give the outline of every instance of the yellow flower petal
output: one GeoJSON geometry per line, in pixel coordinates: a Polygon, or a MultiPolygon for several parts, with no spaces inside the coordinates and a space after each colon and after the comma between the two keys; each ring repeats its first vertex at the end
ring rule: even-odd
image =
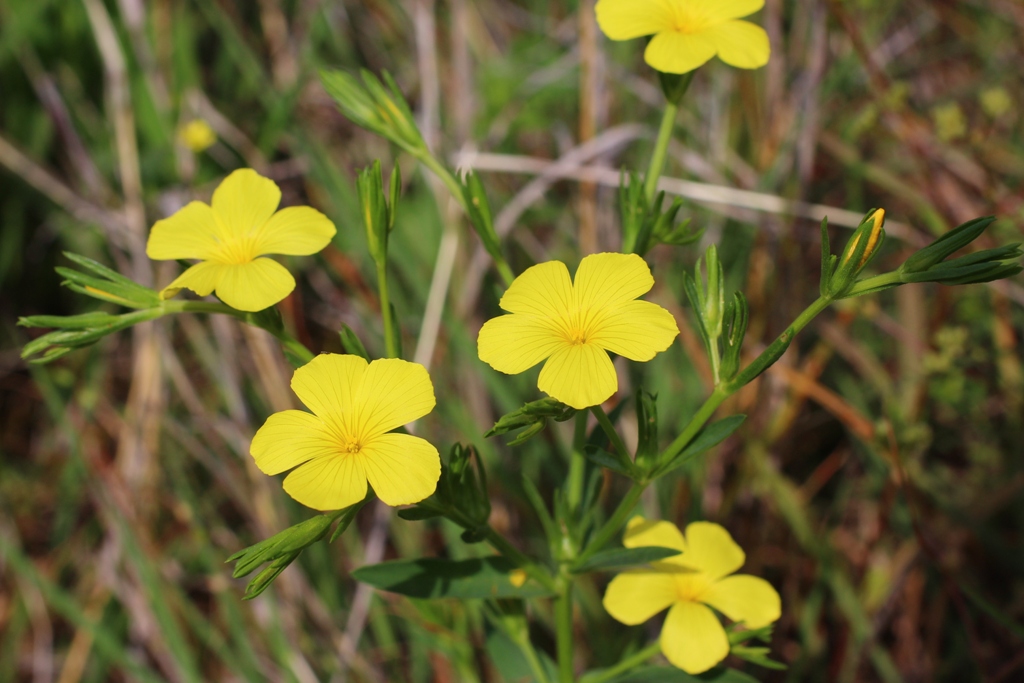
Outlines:
{"type": "Polygon", "coordinates": [[[283,485],[284,490],[298,502],[308,507],[322,511],[337,510],[350,506],[362,500],[366,496],[367,482],[361,457],[350,454],[344,454],[319,457],[300,466],[285,478],[283,485]]]}
{"type": "Polygon", "coordinates": [[[770,45],[768,35],[764,29],[750,22],[733,20],[711,27],[702,33],[714,46],[720,59],[726,63],[737,68],[752,69],[763,67],[768,62],[770,55],[770,45]]]}
{"type": "Polygon", "coordinates": [[[339,442],[328,433],[320,419],[306,412],[295,410],[286,410],[272,415],[254,436],[251,444],[250,451],[259,469],[266,474],[275,475],[295,467],[310,460],[326,456],[339,454],[339,442]]]}
{"type": "Polygon", "coordinates": [[[555,323],[549,319],[517,314],[510,314],[491,319],[482,326],[477,341],[479,358],[497,371],[509,374],[518,374],[536,365],[567,344],[555,323]]]}
{"type": "Polygon", "coordinates": [[[239,238],[251,234],[264,225],[275,211],[280,203],[281,193],[277,185],[271,180],[261,176],[252,169],[240,169],[231,173],[214,191],[212,199],[212,209],[221,225],[225,238],[239,238]]]}
{"type": "Polygon", "coordinates": [[[380,435],[414,421],[430,413],[436,404],[433,387],[428,372],[422,365],[398,359],[379,359],[369,363],[355,398],[356,408],[359,414],[357,430],[360,439],[368,441],[380,435]]]}
{"type": "Polygon", "coordinates": [[[192,259],[208,260],[215,253],[218,245],[216,238],[218,227],[211,207],[201,202],[193,201],[169,217],[158,221],[154,224],[148,239],[146,251],[148,257],[155,260],[192,259]]]}
{"type": "Polygon", "coordinates": [[[764,7],[764,0],[686,0],[686,4],[692,7],[691,12],[703,16],[708,23],[716,23],[747,16],[756,12],[764,7]]]}
{"type": "Polygon", "coordinates": [[[392,506],[411,504],[425,499],[435,491],[440,475],[440,459],[437,449],[424,439],[405,434],[392,433],[378,436],[364,446],[359,454],[365,474],[376,495],[386,504],[392,506]]]}
{"type": "Polygon", "coordinates": [[[559,261],[550,261],[530,267],[516,278],[503,296],[499,303],[500,307],[509,312],[544,318],[563,318],[568,316],[573,303],[573,291],[572,282],[565,264],[559,261]]]}
{"type": "Polygon", "coordinates": [[[621,573],[610,582],[603,599],[603,604],[607,612],[616,620],[627,625],[641,624],[673,604],[678,598],[674,579],[671,574],[641,570],[621,573]]]}
{"type": "Polygon", "coordinates": [[[652,68],[665,73],[683,74],[698,68],[714,57],[717,51],[717,46],[709,37],[706,32],[686,34],[674,30],[659,32],[646,47],[645,60],[652,68]]]}
{"type": "Polygon", "coordinates": [[[310,207],[289,207],[276,212],[262,227],[256,237],[255,251],[257,255],[272,254],[297,255],[309,255],[319,252],[329,244],[336,232],[334,224],[324,214],[310,207]]]}
{"type": "Polygon", "coordinates": [[[573,291],[577,307],[586,315],[588,310],[596,310],[605,309],[627,303],[648,292],[655,285],[648,264],[637,254],[601,253],[587,256],[583,258],[576,272],[573,285],[573,291]]]}
{"type": "Polygon", "coordinates": [[[201,262],[188,268],[160,292],[160,299],[169,299],[186,287],[200,296],[208,296],[217,288],[228,266],[212,262],[201,262]]]}
{"type": "Polygon", "coordinates": [[[343,354],[320,354],[307,364],[295,370],[291,382],[291,387],[302,403],[321,419],[327,421],[340,414],[352,414],[356,404],[355,397],[369,363],[359,356],[343,354]]]}
{"type": "Polygon", "coordinates": [[[577,344],[562,347],[547,360],[540,374],[538,384],[539,389],[556,399],[578,410],[601,404],[613,395],[618,388],[617,377],[613,364],[605,351],[594,344],[577,344]]]}
{"type": "Polygon", "coordinates": [[[717,524],[706,522],[695,522],[688,525],[685,532],[687,550],[681,559],[683,564],[705,573],[713,580],[723,577],[736,571],[742,566],[745,560],[745,553],[735,542],[727,530],[717,524]]]}
{"type": "Polygon", "coordinates": [[[676,13],[673,0],[599,0],[596,5],[596,15],[598,24],[605,35],[612,40],[627,40],[674,28],[676,24],[676,13]]]}
{"type": "Polygon", "coordinates": [[[781,615],[781,599],[778,593],[770,583],[761,578],[748,575],[736,575],[724,578],[714,583],[699,596],[699,600],[713,607],[735,622],[742,622],[749,628],[754,629],[766,626],[779,619],[781,615]]]}
{"type": "Polygon", "coordinates": [[[677,526],[669,522],[654,520],[647,520],[642,517],[638,516],[632,518],[628,523],[623,539],[623,545],[628,548],[633,548],[651,546],[657,546],[671,548],[686,552],[686,543],[682,533],[677,526]]]}
{"type": "Polygon", "coordinates": [[[660,637],[661,650],[667,659],[675,666],[690,674],[697,674],[707,671],[723,660],[729,653],[729,644],[725,631],[718,619],[709,608],[699,603],[685,601],[676,603],[668,613],[660,637]]]}
{"type": "Polygon", "coordinates": [[[268,258],[258,258],[248,263],[225,265],[220,265],[221,271],[220,280],[216,288],[217,296],[230,306],[238,310],[253,312],[265,309],[279,302],[288,296],[295,288],[295,281],[291,274],[280,264],[268,258]]]}
{"type": "Polygon", "coordinates": [[[646,362],[652,359],[656,354],[669,348],[679,331],[675,319],[669,311],[651,302],[637,300],[628,302],[617,307],[601,319],[600,323],[588,338],[588,342],[634,361],[646,362]]]}

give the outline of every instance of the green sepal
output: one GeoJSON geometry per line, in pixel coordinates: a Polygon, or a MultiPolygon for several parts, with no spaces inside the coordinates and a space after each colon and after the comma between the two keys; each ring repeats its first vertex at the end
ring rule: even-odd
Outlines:
{"type": "Polygon", "coordinates": [[[443,516],[443,511],[432,506],[422,505],[416,505],[414,507],[398,510],[397,514],[402,519],[408,521],[421,521],[435,518],[443,516]]]}
{"type": "Polygon", "coordinates": [[[720,369],[720,376],[723,381],[731,380],[738,372],[741,362],[742,347],[749,321],[749,308],[745,296],[740,292],[735,292],[732,300],[726,306],[724,327],[723,350],[720,369]]]}
{"type": "Polygon", "coordinates": [[[638,439],[635,462],[638,467],[643,468],[658,454],[659,430],[657,404],[657,395],[648,393],[641,386],[636,393],[635,400],[638,431],[638,439]]]}
{"type": "Polygon", "coordinates": [[[244,599],[252,599],[263,593],[282,571],[288,566],[308,547],[325,537],[334,521],[339,522],[330,538],[332,542],[347,529],[358,512],[370,498],[370,493],[362,501],[345,509],[316,516],[282,531],[267,539],[237,552],[230,556],[225,562],[236,564],[232,573],[234,578],[240,578],[249,574],[263,564],[269,564],[247,586],[244,599]]]}
{"type": "Polygon", "coordinates": [[[117,304],[129,308],[139,309],[157,307],[160,303],[160,298],[156,291],[136,285],[135,283],[125,284],[121,282],[96,278],[65,267],[56,267],[55,271],[65,279],[61,284],[76,292],[99,300],[117,304]]]}
{"type": "Polygon", "coordinates": [[[855,285],[860,274],[879,251],[886,236],[884,229],[884,210],[872,209],[866,214],[848,242],[823,291],[823,295],[834,299],[845,298],[855,285]]]}
{"type": "Polygon", "coordinates": [[[623,253],[636,253],[638,242],[643,225],[647,215],[647,204],[642,182],[637,173],[632,171],[627,174],[624,169],[620,171],[619,204],[623,238],[623,253]]]}
{"type": "Polygon", "coordinates": [[[762,646],[746,646],[736,645],[731,648],[729,653],[744,660],[762,667],[774,670],[785,670],[789,668],[780,662],[773,660],[768,656],[771,652],[770,648],[762,646]]]}
{"type": "Polygon", "coordinates": [[[398,145],[407,151],[417,155],[426,152],[426,147],[412,113],[394,81],[387,72],[383,74],[387,87],[369,71],[362,70],[361,80],[346,72],[335,70],[322,70],[320,74],[322,84],[327,92],[336,102],[344,115],[358,125],[379,135],[398,145]]]}
{"type": "Polygon", "coordinates": [[[542,431],[550,419],[561,423],[575,416],[576,410],[552,398],[545,398],[525,404],[520,408],[501,417],[485,435],[486,438],[524,428],[524,433],[520,434],[509,445],[516,445],[521,444],[542,431]]]}
{"type": "Polygon", "coordinates": [[[343,349],[346,353],[359,356],[370,363],[371,358],[364,345],[352,329],[346,324],[342,323],[342,327],[339,331],[339,335],[343,349]]]}
{"type": "Polygon", "coordinates": [[[684,74],[675,74],[658,71],[659,83],[667,102],[678,105],[689,88],[696,73],[696,68],[684,74]]]}
{"type": "Polygon", "coordinates": [[[392,301],[389,306],[392,323],[392,328],[394,332],[396,347],[396,358],[402,358],[404,354],[403,349],[402,330],[396,308],[394,303],[392,301]]]}
{"type": "Polygon", "coordinates": [[[485,189],[478,175],[472,171],[468,171],[462,183],[462,190],[470,222],[486,251],[496,262],[503,259],[500,242],[494,227],[492,213],[485,189]]]}
{"type": "Polygon", "coordinates": [[[396,163],[393,168],[389,181],[389,204],[388,219],[387,230],[389,234],[394,229],[397,213],[397,209],[401,197],[402,187],[401,167],[396,163]]]}
{"type": "Polygon", "coordinates": [[[357,177],[357,185],[363,222],[371,255],[378,264],[386,262],[389,228],[391,221],[389,207],[384,190],[381,163],[377,159],[371,166],[360,171],[357,177]]]}
{"type": "Polygon", "coordinates": [[[27,359],[42,353],[42,357],[31,359],[33,364],[43,364],[51,362],[65,355],[71,350],[91,345],[104,337],[137,324],[161,317],[164,313],[158,308],[150,308],[119,315],[112,315],[93,313],[65,318],[53,316],[39,316],[21,319],[19,323],[29,327],[42,326],[56,326],[58,329],[40,336],[26,344],[21,351],[21,357],[27,359]],[[86,323],[94,323],[84,327],[86,323]]]}
{"type": "Polygon", "coordinates": [[[821,236],[821,266],[820,283],[819,287],[821,296],[828,296],[828,287],[835,269],[835,265],[838,257],[831,253],[830,239],[828,229],[828,217],[823,217],[820,228],[821,236]]]}

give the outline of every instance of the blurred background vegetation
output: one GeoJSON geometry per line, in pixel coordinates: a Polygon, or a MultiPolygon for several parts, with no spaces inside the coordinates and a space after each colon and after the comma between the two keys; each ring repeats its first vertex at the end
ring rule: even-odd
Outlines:
{"type": "MultiPolygon", "coordinates": [[[[142,249],[148,227],[192,198],[204,199],[233,168],[252,166],[281,184],[286,204],[309,203],[328,213],[340,228],[334,244],[315,258],[289,260],[301,285],[282,307],[286,322],[314,351],[341,351],[338,328],[348,323],[377,354],[382,347],[372,264],[356,209],[354,174],[376,158],[402,165],[407,185],[393,242],[393,274],[407,357],[430,365],[440,402],[420,430],[443,450],[459,439],[481,447],[495,497],[493,523],[524,550],[541,553],[545,544],[518,482],[525,474],[547,494],[563,475],[570,435],[557,428],[515,450],[481,437],[496,417],[537,396],[535,376],[501,377],[475,359],[475,330],[497,311],[498,284],[477,241],[442,186],[392,148],[342,118],[317,81],[319,68],[390,70],[418,113],[428,143],[452,166],[475,166],[487,183],[513,267],[618,247],[617,169],[644,167],[661,109],[656,77],[642,64],[642,40],[613,45],[595,31],[592,0],[0,0],[0,665],[1,681],[521,681],[530,676],[508,641],[487,626],[479,604],[417,601],[359,588],[347,574],[362,564],[401,556],[485,554],[446,524],[409,522],[369,505],[339,542],[314,546],[261,597],[245,603],[224,558],[310,515],[252,466],[247,442],[269,412],[294,406],[287,366],[273,340],[232,320],[180,317],[114,336],[49,366],[25,366],[18,350],[36,332],[14,327],[17,315],[78,313],[93,308],[53,274],[66,249],[93,257],[145,283],[166,284],[178,266],[148,262],[142,249]],[[193,118],[207,121],[218,141],[196,155],[178,131],[193,118]]],[[[1024,344],[1024,288],[1013,282],[956,289],[914,285],[848,303],[822,316],[775,368],[727,406],[750,417],[735,437],[648,492],[643,512],[681,523],[706,518],[724,524],[748,552],[746,571],[768,577],[783,595],[784,613],[771,646],[788,671],[747,670],[763,681],[1024,681],[1024,344]]],[[[876,264],[894,265],[928,238],[977,215],[1001,216],[984,246],[1019,240],[1024,222],[1024,131],[1021,120],[1024,7],[1018,0],[771,0],[755,19],[768,29],[775,54],[766,69],[745,73],[714,64],[701,70],[685,102],[670,155],[667,188],[688,198],[683,212],[721,248],[731,282],[751,299],[750,352],[756,352],[817,295],[820,216],[830,215],[834,240],[869,207],[886,207],[891,238],[876,264]]],[[[682,342],[650,364],[629,367],[620,400],[639,385],[658,393],[663,435],[670,439],[709,389],[710,374],[682,296],[681,273],[694,263],[698,249],[661,247],[650,255],[660,285],[651,296],[678,315],[682,342]]],[[[607,665],[656,634],[657,626],[624,628],[602,612],[603,577],[583,587],[578,607],[579,653],[591,666],[607,665]]],[[[551,648],[550,614],[534,613],[536,642],[551,648]]],[[[602,496],[614,502],[625,483],[609,476],[602,496]]],[[[631,408],[621,418],[628,437],[636,439],[631,408]]]]}

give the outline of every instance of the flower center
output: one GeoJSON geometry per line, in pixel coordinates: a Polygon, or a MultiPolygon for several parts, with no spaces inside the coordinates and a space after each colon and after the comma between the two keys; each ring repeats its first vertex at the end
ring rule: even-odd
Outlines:
{"type": "Polygon", "coordinates": [[[702,10],[690,7],[677,7],[675,17],[675,27],[678,32],[685,34],[692,34],[699,33],[707,29],[711,23],[708,18],[702,10]]]}
{"type": "Polygon", "coordinates": [[[343,451],[349,454],[355,454],[360,452],[362,445],[358,440],[350,440],[343,444],[343,451]]]}
{"type": "Polygon", "coordinates": [[[679,574],[676,577],[676,591],[680,601],[699,601],[700,596],[712,583],[709,577],[702,572],[679,574]]]}
{"type": "Polygon", "coordinates": [[[217,250],[217,261],[230,265],[239,265],[251,262],[257,257],[257,241],[255,236],[249,235],[221,240],[217,250]]]}

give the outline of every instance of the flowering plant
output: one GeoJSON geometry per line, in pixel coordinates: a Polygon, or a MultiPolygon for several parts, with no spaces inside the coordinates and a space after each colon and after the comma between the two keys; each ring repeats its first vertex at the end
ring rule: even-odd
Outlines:
{"type": "MultiPolygon", "coordinates": [[[[403,189],[397,162],[387,184],[379,161],[359,174],[353,193],[360,201],[361,227],[375,268],[381,339],[368,344],[347,326],[338,331],[345,353],[316,353],[287,329],[277,308],[297,287],[286,265],[267,256],[313,256],[331,244],[339,231],[322,212],[307,206],[280,207],[282,192],[272,180],[247,167],[228,174],[207,203],[198,198],[152,225],[144,252],[154,261],[198,260],[153,289],[86,257],[67,255],[79,269],[58,269],[72,291],[130,311],[23,318],[25,326],[56,328],[25,345],[22,356],[44,364],[134,325],[177,314],[226,315],[274,335],[292,365],[291,390],[307,410],[276,409],[255,432],[248,449],[257,476],[282,476],[282,491],[317,514],[231,556],[236,578],[256,573],[243,597],[253,599],[271,587],[280,573],[321,540],[340,537],[372,499],[409,521],[442,520],[451,556],[371,562],[352,575],[368,586],[417,599],[484,600],[489,627],[506,636],[538,683],[602,683],[686,675],[672,680],[742,680],[734,667],[782,667],[758,641],[770,643],[772,627],[787,608],[771,578],[739,573],[747,557],[724,525],[693,519],[682,529],[672,520],[645,520],[644,494],[653,484],[719,445],[744,424],[744,415],[728,414],[728,401],[782,357],[800,331],[833,303],[911,283],[974,284],[1020,273],[1020,249],[1014,244],[949,258],[979,238],[993,220],[977,218],[938,238],[889,273],[867,274],[885,239],[885,210],[868,210],[839,255],[831,250],[827,222],[822,223],[819,295],[764,349],[746,340],[750,305],[742,292],[728,293],[716,245],[707,246],[675,297],[689,302],[695,345],[706,353],[713,385],[694,415],[659,417],[657,397],[643,390],[644,364],[676,345],[682,327],[667,287],[671,273],[653,271],[647,253],[685,247],[701,236],[679,220],[680,202],[666,209],[659,182],[681,101],[696,71],[715,56],[728,65],[749,70],[765,65],[771,53],[766,32],[745,18],[764,6],[761,0],[598,0],[595,20],[612,41],[652,36],[643,57],[659,74],[665,97],[663,121],[645,175],[623,172],[620,196],[623,220],[617,250],[526,264],[511,254],[495,226],[486,189],[477,173],[456,174],[432,153],[408,105],[391,77],[325,72],[321,82],[348,120],[390,142],[437,176],[474,231],[489,259],[500,296],[474,339],[480,377],[493,389],[519,381],[506,376],[529,374],[530,400],[499,418],[484,438],[513,433],[513,448],[543,433],[555,444],[572,423],[566,461],[554,463],[563,483],[547,498],[527,476],[521,487],[544,532],[544,548],[521,549],[504,534],[493,513],[504,482],[490,481],[473,432],[454,435],[435,429],[428,419],[437,404],[458,400],[449,387],[435,386],[425,364],[403,359],[402,326],[389,274],[390,248],[403,189]],[[636,627],[667,611],[658,636],[601,670],[576,657],[585,602],[597,583],[608,618],[636,627]],[[540,623],[552,631],[550,654],[534,628],[540,623]],[[474,556],[465,547],[484,543],[492,550],[474,556]],[[676,672],[649,665],[663,656],[676,672]]],[[[211,130],[190,123],[181,136],[197,153],[217,143],[211,130]]]]}

